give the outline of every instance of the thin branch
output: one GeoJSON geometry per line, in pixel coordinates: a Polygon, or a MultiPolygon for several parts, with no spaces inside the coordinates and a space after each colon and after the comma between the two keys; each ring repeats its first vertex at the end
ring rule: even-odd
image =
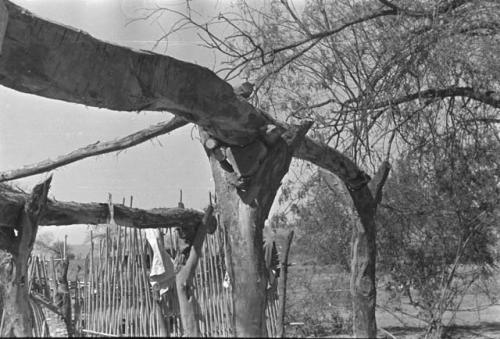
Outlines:
{"type": "Polygon", "coordinates": [[[102,143],[98,142],[83,147],[64,155],[60,156],[53,160],[49,159],[38,163],[26,166],[22,168],[4,172],[0,172],[0,182],[21,178],[46,172],[60,167],[89,157],[126,149],[144,142],[153,138],[170,132],[187,124],[189,122],[184,119],[176,116],[167,122],[162,122],[148,128],[119,139],[102,143]]]}
{"type": "Polygon", "coordinates": [[[419,99],[447,98],[448,97],[465,97],[473,99],[496,108],[500,108],[500,93],[488,90],[482,90],[469,87],[447,87],[449,88],[437,89],[429,89],[420,91],[397,98],[381,101],[369,106],[370,109],[379,109],[384,107],[397,105],[419,99]]]}

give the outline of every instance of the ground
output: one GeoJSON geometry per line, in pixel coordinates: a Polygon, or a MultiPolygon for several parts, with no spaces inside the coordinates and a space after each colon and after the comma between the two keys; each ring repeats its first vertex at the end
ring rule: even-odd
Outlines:
{"type": "MultiPolygon", "coordinates": [[[[287,319],[291,325],[287,326],[287,336],[346,337],[351,325],[350,320],[349,275],[332,265],[323,266],[308,264],[299,264],[289,268],[287,319]]],[[[469,311],[458,312],[455,323],[458,327],[450,334],[450,338],[483,338],[487,339],[500,338],[500,305],[494,305],[477,310],[477,306],[489,304],[487,298],[470,294],[465,297],[462,307],[469,311]]],[[[422,333],[422,323],[409,316],[402,316],[398,313],[396,317],[378,308],[376,316],[378,327],[387,331],[397,338],[410,339],[417,339],[422,333]]],[[[377,302],[382,304],[390,297],[390,293],[382,288],[378,289],[377,302]]],[[[403,311],[412,314],[416,314],[415,310],[405,306],[403,301],[403,311]]],[[[497,291],[500,280],[500,271],[495,280],[497,291]]],[[[381,330],[379,335],[391,338],[381,330]]]]}

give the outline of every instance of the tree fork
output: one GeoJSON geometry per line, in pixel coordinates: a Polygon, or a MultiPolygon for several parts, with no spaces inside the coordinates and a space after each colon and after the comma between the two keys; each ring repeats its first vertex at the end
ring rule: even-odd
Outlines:
{"type": "Polygon", "coordinates": [[[32,337],[33,317],[32,311],[29,303],[28,278],[28,259],[32,250],[36,236],[38,227],[38,220],[47,203],[47,196],[51,180],[51,176],[48,179],[34,187],[21,212],[18,216],[15,228],[0,227],[0,277],[2,298],[4,303],[4,318],[2,332],[0,336],[5,337],[32,337]]]}
{"type": "MultiPolygon", "coordinates": [[[[288,171],[294,149],[303,139],[311,123],[306,124],[283,132],[277,138],[268,138],[264,136],[253,143],[244,147],[227,147],[224,151],[226,158],[221,161],[214,149],[205,148],[209,157],[215,183],[215,188],[223,224],[229,232],[230,254],[228,272],[232,286],[234,309],[233,319],[234,335],[238,337],[267,337],[265,314],[266,300],[267,274],[264,260],[263,237],[262,231],[270,209],[283,177],[288,171]]],[[[204,145],[210,137],[205,131],[201,130],[201,140],[204,145]]]]}

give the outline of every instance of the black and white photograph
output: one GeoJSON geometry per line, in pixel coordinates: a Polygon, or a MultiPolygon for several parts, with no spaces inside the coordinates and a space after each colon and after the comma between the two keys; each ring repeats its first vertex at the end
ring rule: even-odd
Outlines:
{"type": "Polygon", "coordinates": [[[0,0],[0,337],[220,337],[438,339],[500,339],[500,0],[0,0]]]}

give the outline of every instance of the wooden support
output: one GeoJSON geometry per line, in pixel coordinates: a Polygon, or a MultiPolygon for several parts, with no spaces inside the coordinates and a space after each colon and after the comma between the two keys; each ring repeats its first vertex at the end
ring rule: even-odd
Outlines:
{"type": "Polygon", "coordinates": [[[47,196],[51,180],[51,176],[48,179],[34,187],[32,193],[27,197],[15,224],[8,228],[4,227],[0,227],[0,280],[2,287],[1,291],[4,304],[4,315],[2,332],[0,334],[1,337],[32,337],[33,316],[29,302],[29,295],[27,278],[28,272],[28,260],[34,244],[38,227],[38,220],[40,215],[46,206],[47,200],[47,196]]]}
{"type": "MultiPolygon", "coordinates": [[[[198,225],[202,220],[203,216],[203,212],[191,209],[169,208],[157,208],[150,210],[145,210],[118,205],[113,205],[113,214],[116,223],[123,226],[139,228],[178,227],[185,229],[188,232],[195,230],[198,225]]],[[[61,225],[84,224],[104,224],[108,222],[110,214],[108,203],[87,203],[65,202],[47,199],[47,204],[44,212],[39,216],[39,225],[61,225]]],[[[29,196],[28,194],[4,184],[0,184],[0,227],[13,228],[18,216],[29,196]]]]}
{"type": "Polygon", "coordinates": [[[280,272],[280,276],[278,284],[279,307],[278,316],[278,330],[277,337],[281,338],[285,337],[285,322],[284,324],[286,305],[286,288],[287,284],[288,262],[288,258],[290,249],[294,234],[291,230],[287,235],[284,245],[281,257],[280,264],[281,269],[280,272]]]}
{"type": "Polygon", "coordinates": [[[69,261],[67,257],[57,263],[55,273],[57,282],[57,286],[55,292],[54,304],[55,304],[65,323],[69,337],[72,337],[74,334],[74,329],[72,321],[71,298],[69,289],[69,285],[67,277],[69,265],[69,261]]]}
{"type": "Polygon", "coordinates": [[[204,242],[207,232],[208,225],[213,221],[213,207],[208,205],[203,220],[198,229],[187,260],[176,276],[176,284],[184,335],[188,337],[201,337],[201,333],[199,327],[199,316],[198,312],[199,306],[193,290],[193,278],[199,259],[202,255],[203,242],[204,242]]]}

